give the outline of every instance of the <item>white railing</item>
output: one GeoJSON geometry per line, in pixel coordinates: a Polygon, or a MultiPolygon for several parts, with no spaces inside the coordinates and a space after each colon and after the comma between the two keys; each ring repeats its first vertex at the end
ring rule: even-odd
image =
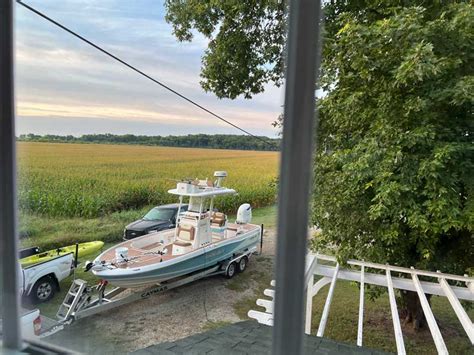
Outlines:
{"type": "MultiPolygon", "coordinates": [[[[312,311],[313,299],[324,286],[329,285],[329,289],[316,335],[323,338],[332,302],[335,286],[338,280],[356,281],[360,283],[358,327],[356,344],[362,347],[363,339],[365,284],[387,287],[398,355],[406,353],[395,296],[395,289],[412,291],[417,292],[426,320],[437,350],[441,354],[447,354],[448,352],[443,338],[426,296],[428,294],[448,297],[449,302],[471,342],[474,346],[474,325],[459,300],[474,301],[474,278],[470,277],[414,269],[354,260],[347,261],[348,268],[342,268],[334,257],[320,254],[308,254],[306,264],[306,282],[307,286],[305,332],[310,335],[312,320],[312,311]],[[420,276],[431,278],[437,281],[419,281],[420,276]],[[410,277],[392,277],[392,273],[398,273],[407,275],[410,277]],[[451,286],[448,281],[455,281],[462,286],[451,286]],[[315,276],[321,277],[315,282],[315,276]]],[[[274,290],[266,289],[263,294],[272,299],[258,299],[256,304],[265,308],[264,312],[252,310],[248,312],[249,317],[255,319],[260,323],[273,326],[274,290]]],[[[271,286],[275,286],[276,282],[272,281],[271,286]]]]}

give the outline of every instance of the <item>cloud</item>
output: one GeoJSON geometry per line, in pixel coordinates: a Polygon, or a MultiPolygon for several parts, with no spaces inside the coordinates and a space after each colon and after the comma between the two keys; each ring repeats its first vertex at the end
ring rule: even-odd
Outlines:
{"type": "MultiPolygon", "coordinates": [[[[115,120],[121,131],[128,127],[130,133],[141,131],[145,124],[158,123],[172,127],[171,132],[182,134],[206,128],[211,132],[217,127],[223,128],[223,123],[153,83],[68,34],[19,6],[17,11],[16,74],[18,114],[23,118],[20,133],[38,133],[39,117],[44,124],[50,118],[55,124],[47,124],[43,127],[71,132],[66,123],[87,118],[91,132],[109,126],[115,120]],[[105,120],[109,125],[98,124],[99,120],[105,120]]],[[[165,22],[163,4],[157,1],[145,0],[128,2],[113,0],[102,1],[84,0],[69,1],[29,1],[30,4],[80,33],[169,86],[253,133],[274,136],[277,132],[270,126],[281,111],[282,90],[268,85],[264,94],[255,96],[253,100],[219,100],[212,94],[203,91],[199,83],[199,76],[202,54],[207,45],[207,39],[196,35],[192,43],[179,43],[174,39],[171,26],[165,22]]]]}
{"type": "MultiPolygon", "coordinates": [[[[50,117],[73,118],[97,118],[109,120],[144,121],[145,122],[159,122],[169,124],[174,122],[174,124],[179,123],[183,121],[183,116],[178,114],[162,113],[152,111],[113,106],[81,106],[54,104],[49,104],[29,102],[20,102],[17,106],[17,114],[23,117],[50,117]]],[[[198,120],[196,118],[186,117],[186,121],[190,122],[198,120]]]]}

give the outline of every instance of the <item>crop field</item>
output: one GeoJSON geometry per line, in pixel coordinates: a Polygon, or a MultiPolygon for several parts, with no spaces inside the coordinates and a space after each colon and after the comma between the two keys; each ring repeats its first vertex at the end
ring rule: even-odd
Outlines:
{"type": "Polygon", "coordinates": [[[273,182],[277,175],[279,158],[279,154],[275,152],[242,151],[115,145],[40,143],[19,142],[18,147],[19,175],[19,186],[18,190],[20,210],[24,213],[53,217],[82,217],[91,218],[100,217],[114,212],[140,208],[147,205],[175,202],[177,197],[168,194],[167,190],[174,187],[176,183],[175,179],[188,178],[213,178],[213,171],[218,170],[226,170],[229,176],[224,184],[235,189],[239,192],[237,197],[224,198],[217,201],[217,207],[226,212],[234,212],[241,203],[248,202],[254,207],[268,206],[274,203],[276,198],[276,188],[273,182]]]}

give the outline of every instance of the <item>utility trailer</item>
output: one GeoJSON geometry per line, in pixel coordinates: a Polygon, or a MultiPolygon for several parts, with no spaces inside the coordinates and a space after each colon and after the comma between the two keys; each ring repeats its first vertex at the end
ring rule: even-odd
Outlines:
{"type": "Polygon", "coordinates": [[[107,282],[101,281],[97,285],[91,286],[85,281],[80,279],[75,279],[57,313],[58,323],[45,332],[45,336],[53,334],[63,328],[63,326],[71,323],[76,320],[83,318],[121,306],[138,300],[145,299],[150,297],[190,283],[203,278],[218,275],[224,275],[228,278],[232,277],[238,272],[242,272],[246,269],[247,263],[251,256],[256,252],[257,248],[254,247],[239,254],[212,267],[189,274],[143,289],[132,289],[117,287],[106,291],[107,282]]]}

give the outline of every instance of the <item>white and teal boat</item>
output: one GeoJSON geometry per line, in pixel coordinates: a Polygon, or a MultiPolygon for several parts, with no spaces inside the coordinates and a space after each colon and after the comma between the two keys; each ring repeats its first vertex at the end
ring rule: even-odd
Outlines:
{"type": "Polygon", "coordinates": [[[205,269],[217,266],[255,249],[261,238],[261,226],[250,224],[251,218],[251,208],[249,204],[244,204],[239,207],[235,223],[230,223],[225,213],[215,212],[213,208],[214,199],[221,196],[237,194],[235,190],[221,186],[223,180],[228,174],[222,170],[214,173],[217,181],[203,180],[187,180],[178,182],[176,188],[167,192],[179,196],[180,209],[184,199],[189,199],[189,206],[187,211],[182,214],[178,213],[179,218],[174,229],[156,232],[138,238],[123,242],[107,250],[98,256],[93,262],[92,271],[96,276],[101,278],[116,286],[130,288],[159,283],[205,269]]]}

